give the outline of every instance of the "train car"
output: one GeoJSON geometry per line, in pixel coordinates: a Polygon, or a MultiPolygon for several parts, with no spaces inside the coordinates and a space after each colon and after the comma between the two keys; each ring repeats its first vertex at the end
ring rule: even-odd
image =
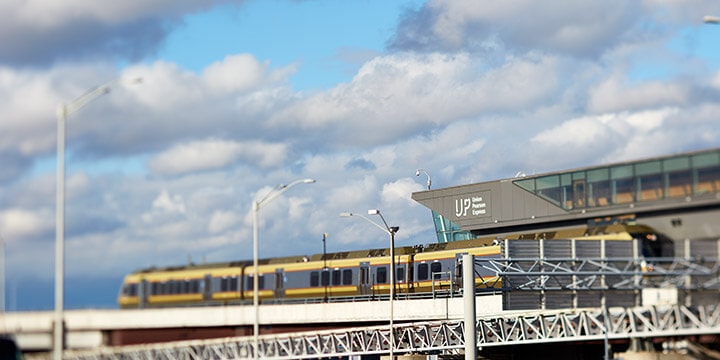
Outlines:
{"type": "MultiPolygon", "coordinates": [[[[462,282],[462,254],[472,254],[477,259],[499,259],[505,257],[516,259],[546,257],[571,257],[570,245],[574,248],[577,256],[600,257],[601,251],[608,256],[630,257],[634,254],[651,257],[664,251],[664,237],[646,226],[630,224],[611,224],[531,233],[514,234],[500,238],[490,237],[421,246],[395,248],[395,292],[400,296],[409,297],[458,290],[462,282]]],[[[391,285],[389,248],[367,250],[259,260],[258,270],[258,298],[264,302],[308,302],[349,300],[359,298],[388,297],[391,285]]],[[[147,269],[126,275],[117,302],[121,308],[248,304],[253,301],[254,270],[252,261],[147,269]]],[[[475,265],[475,285],[480,289],[496,291],[502,287],[502,280],[487,267],[475,265]]]]}
{"type": "MultiPolygon", "coordinates": [[[[477,258],[501,258],[501,247],[499,242],[484,238],[478,239],[428,245],[423,252],[416,254],[413,259],[413,267],[414,271],[413,286],[415,292],[431,293],[440,290],[454,290],[462,285],[462,255],[467,254],[473,255],[477,258]]],[[[487,270],[476,268],[476,284],[499,284],[496,274],[491,273],[487,270]]]]}

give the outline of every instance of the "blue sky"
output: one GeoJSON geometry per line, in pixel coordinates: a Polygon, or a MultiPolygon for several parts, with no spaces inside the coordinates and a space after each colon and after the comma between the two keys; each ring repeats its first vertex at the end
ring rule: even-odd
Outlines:
{"type": "Polygon", "coordinates": [[[410,199],[411,192],[424,190],[426,178],[414,176],[417,168],[428,170],[435,188],[585,166],[720,146],[720,47],[720,26],[702,24],[703,15],[720,14],[720,3],[714,0],[627,0],[608,6],[605,0],[534,2],[525,0],[489,1],[419,1],[173,0],[108,2],[43,0],[36,2],[3,1],[0,10],[7,18],[0,26],[0,109],[0,232],[7,245],[7,303],[11,310],[51,309],[55,230],[56,106],[70,102],[93,87],[118,79],[110,93],[96,99],[68,119],[66,185],[67,307],[111,307],[123,274],[142,268],[251,258],[251,202],[279,185],[303,178],[317,179],[315,184],[297,186],[261,210],[261,257],[320,253],[322,233],[329,233],[328,252],[385,247],[387,236],[363,221],[340,218],[338,213],[381,209],[389,223],[400,226],[397,246],[436,242],[428,210],[410,199]],[[142,84],[130,85],[124,80],[142,76],[142,84]]]}
{"type": "Polygon", "coordinates": [[[357,69],[362,63],[384,51],[388,36],[393,30],[404,11],[418,9],[424,1],[382,1],[374,0],[352,1],[291,1],[271,0],[267,1],[249,1],[241,6],[228,4],[203,13],[188,15],[183,20],[184,24],[169,35],[156,58],[174,62],[192,71],[200,71],[209,64],[223,58],[228,54],[251,53],[262,61],[270,61],[272,67],[296,64],[303,69],[291,77],[291,83],[298,89],[323,89],[351,79],[357,69]]]}

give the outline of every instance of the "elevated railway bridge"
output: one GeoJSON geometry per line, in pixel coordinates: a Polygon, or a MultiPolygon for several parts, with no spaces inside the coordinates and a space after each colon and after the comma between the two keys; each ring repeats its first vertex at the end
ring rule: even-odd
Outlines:
{"type": "MultiPolygon", "coordinates": [[[[482,354],[513,345],[576,343],[622,347],[634,342],[674,344],[681,340],[690,339],[694,342],[717,342],[720,338],[720,265],[717,258],[690,259],[670,258],[546,258],[510,258],[506,259],[474,259],[475,267],[492,268],[504,281],[502,289],[489,283],[476,289],[474,325],[476,344],[482,354]],[[576,302],[596,293],[600,306],[552,308],[556,298],[575,294],[576,302]],[[538,299],[534,308],[508,310],[509,294],[524,294],[538,299]],[[648,261],[652,262],[652,271],[648,271],[648,261]]],[[[69,312],[67,318],[67,342],[70,349],[64,353],[67,359],[208,359],[252,358],[256,351],[260,358],[288,359],[351,356],[357,357],[388,354],[393,343],[393,354],[429,354],[456,355],[464,352],[468,327],[463,309],[464,289],[459,288],[443,297],[395,301],[395,324],[391,331],[387,325],[387,300],[344,303],[262,305],[263,330],[257,350],[246,329],[252,317],[247,306],[164,309],[85,311],[69,312]],[[184,331],[189,340],[154,343],[142,343],[173,332],[184,331]]],[[[6,315],[0,328],[15,334],[21,346],[28,350],[41,351],[34,356],[43,358],[51,343],[52,314],[46,313],[11,313],[6,315]]]]}
{"type": "MultiPolygon", "coordinates": [[[[473,341],[483,357],[522,348],[508,345],[581,344],[615,352],[632,345],[649,347],[720,343],[720,148],[695,152],[472,184],[414,193],[411,197],[432,210],[439,243],[490,236],[503,250],[495,256],[474,259],[473,271],[483,274],[481,283],[461,289],[457,281],[449,288],[437,289],[424,298],[410,300],[405,293],[395,300],[394,312],[388,311],[387,296],[367,296],[344,302],[276,304],[265,301],[260,307],[261,336],[257,349],[252,338],[252,306],[215,306],[178,308],[68,311],[65,318],[67,359],[221,359],[257,357],[280,359],[377,356],[384,353],[450,355],[466,352],[473,341]],[[618,224],[649,227],[653,232],[635,233],[631,242],[599,238],[563,238],[567,229],[600,229],[618,224]],[[464,310],[470,299],[474,299],[475,311],[464,310]],[[393,327],[387,326],[392,312],[393,327]]],[[[53,325],[51,313],[5,313],[0,320],[0,333],[13,334],[22,348],[42,358],[50,348],[53,325]]]]}

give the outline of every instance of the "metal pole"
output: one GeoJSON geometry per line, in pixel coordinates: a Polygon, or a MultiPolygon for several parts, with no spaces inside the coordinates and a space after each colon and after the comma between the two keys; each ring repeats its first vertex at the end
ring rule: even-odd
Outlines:
{"type": "MultiPolygon", "coordinates": [[[[327,266],[326,251],[326,239],[328,235],[327,233],[324,233],[322,238],[323,246],[323,272],[324,276],[326,274],[328,270],[327,266]]],[[[324,302],[328,303],[328,283],[325,283],[324,286],[324,302]]],[[[329,276],[330,278],[329,274],[327,274],[328,280],[328,282],[330,281],[329,276]]],[[[322,276],[321,279],[322,281],[322,276]]]]}
{"type": "Polygon", "coordinates": [[[66,129],[67,107],[63,104],[58,110],[57,151],[56,196],[56,238],[55,261],[55,314],[53,344],[53,355],[54,359],[58,360],[62,359],[64,344],[63,338],[64,334],[63,307],[64,285],[64,207],[65,187],[64,183],[65,171],[65,149],[66,129]]]}
{"type": "Polygon", "coordinates": [[[464,314],[464,324],[465,332],[464,336],[465,342],[465,360],[473,360],[477,359],[477,341],[476,316],[474,266],[474,256],[470,254],[464,254],[462,257],[463,273],[463,292],[464,314]]]}
{"type": "Polygon", "coordinates": [[[6,309],[6,268],[7,270],[6,263],[5,246],[5,242],[4,238],[0,235],[0,260],[2,261],[2,265],[0,267],[0,271],[2,271],[2,274],[0,278],[0,313],[5,313],[6,309]]]}
{"type": "Polygon", "coordinates": [[[253,219],[253,302],[254,312],[253,335],[253,341],[254,345],[253,358],[258,360],[259,344],[259,296],[258,292],[259,288],[258,283],[259,278],[258,273],[258,256],[259,252],[258,247],[258,215],[259,205],[258,201],[253,201],[252,205],[253,219]]]}
{"type": "MultiPolygon", "coordinates": [[[[114,80],[97,87],[82,95],[69,104],[61,104],[57,110],[58,123],[57,140],[57,167],[56,190],[56,238],[55,261],[55,319],[53,341],[53,357],[57,360],[62,359],[64,342],[63,298],[64,294],[64,267],[65,199],[65,159],[66,127],[67,117],[100,96],[109,93],[112,85],[119,80],[114,80]]],[[[131,79],[131,83],[141,83],[141,78],[131,79]]]]}
{"type": "Polygon", "coordinates": [[[287,185],[280,185],[275,190],[268,193],[260,200],[253,201],[252,205],[253,221],[253,306],[254,310],[253,337],[254,346],[255,350],[253,356],[254,359],[258,359],[259,355],[259,277],[258,260],[259,254],[258,227],[258,213],[261,205],[266,203],[276,198],[294,186],[301,183],[310,184],[316,181],[313,179],[300,179],[292,182],[287,185]]]}
{"type": "Polygon", "coordinates": [[[390,283],[391,283],[389,304],[390,310],[389,308],[390,346],[390,359],[394,360],[394,317],[394,309],[395,287],[395,257],[394,244],[395,232],[391,229],[389,230],[390,238],[390,257],[391,259],[390,263],[391,267],[390,276],[390,283]]]}

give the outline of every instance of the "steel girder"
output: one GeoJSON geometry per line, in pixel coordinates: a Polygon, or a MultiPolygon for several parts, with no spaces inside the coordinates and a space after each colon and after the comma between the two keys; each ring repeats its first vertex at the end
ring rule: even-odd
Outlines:
{"type": "MultiPolygon", "coordinates": [[[[598,308],[555,311],[526,311],[479,318],[476,324],[478,347],[501,346],[520,344],[662,337],[679,337],[691,335],[720,334],[720,304],[707,306],[687,307],[679,305],[664,307],[612,308],[608,309],[598,308]]],[[[259,357],[266,359],[295,359],[389,353],[389,328],[384,326],[323,331],[319,332],[266,335],[260,337],[259,357]]],[[[98,349],[94,351],[66,352],[65,359],[128,360],[162,359],[167,360],[228,359],[253,358],[252,337],[236,337],[232,338],[98,349]]],[[[464,327],[462,319],[441,321],[399,324],[394,327],[395,353],[426,353],[430,352],[459,353],[464,347],[464,327]]]]}
{"type": "MultiPolygon", "coordinates": [[[[494,259],[476,259],[475,263],[478,268],[496,273],[498,279],[502,279],[502,287],[504,291],[517,290],[635,290],[645,288],[675,288],[683,290],[713,290],[720,289],[720,263],[717,259],[647,258],[510,258],[506,259],[496,258],[494,259]]],[[[487,285],[490,290],[497,290],[495,282],[487,285]]]]}

